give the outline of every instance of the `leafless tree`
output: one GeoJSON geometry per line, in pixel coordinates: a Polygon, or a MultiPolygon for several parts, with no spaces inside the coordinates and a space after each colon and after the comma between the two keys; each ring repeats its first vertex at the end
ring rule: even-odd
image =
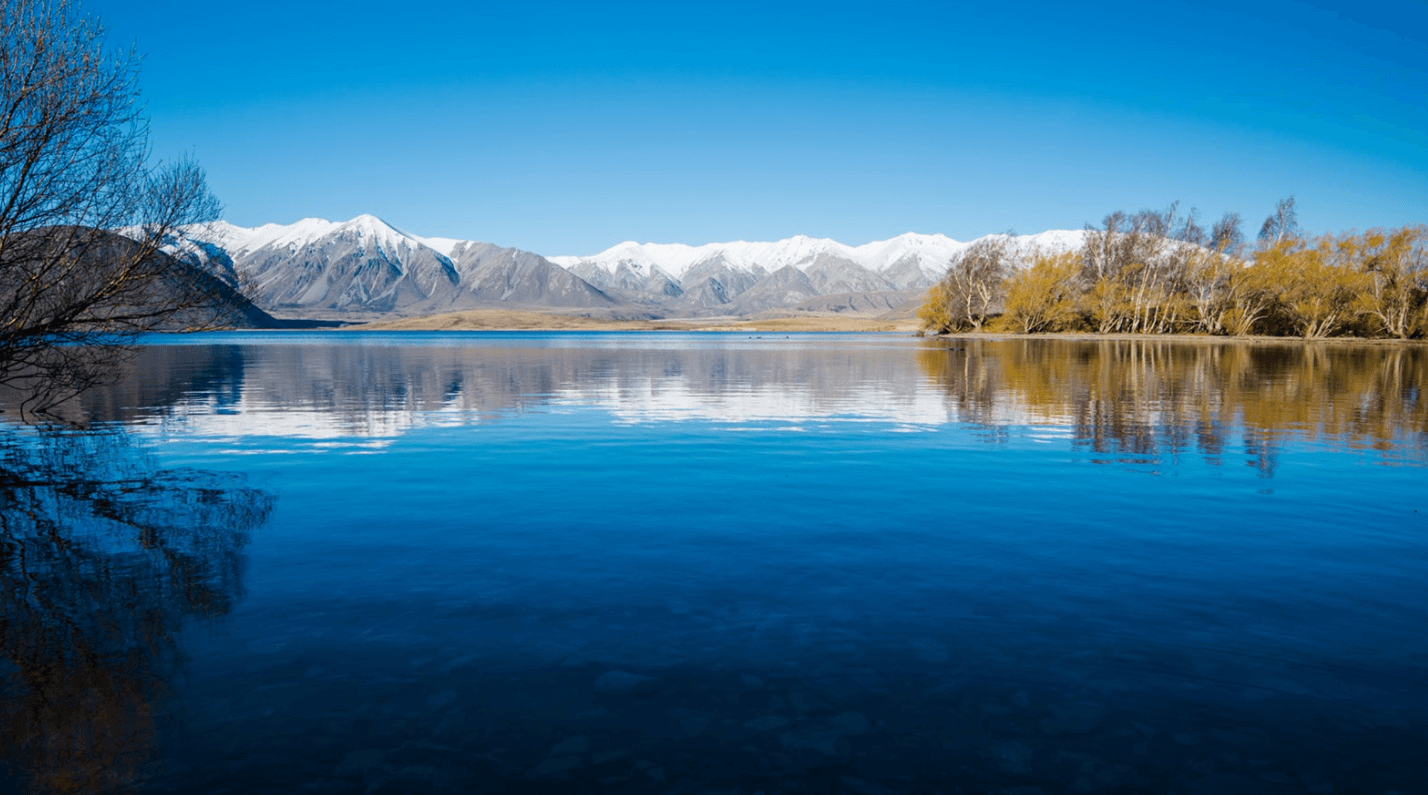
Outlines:
{"type": "Polygon", "coordinates": [[[200,328],[210,321],[209,309],[236,294],[212,276],[163,252],[181,226],[214,219],[219,209],[198,166],[187,159],[167,164],[152,161],[139,99],[136,56],[131,52],[113,52],[104,45],[102,27],[67,0],[5,0],[0,26],[0,384],[30,393],[29,410],[40,410],[103,379],[140,333],[176,325],[200,328]]]}
{"type": "Polygon", "coordinates": [[[1009,235],[995,235],[980,239],[954,257],[942,279],[932,290],[922,315],[926,327],[939,333],[969,329],[980,330],[996,305],[1004,298],[1003,282],[1011,272],[1014,255],[1012,239],[1009,235]]]}
{"type": "Polygon", "coordinates": [[[1206,231],[1199,223],[1199,213],[1197,209],[1192,208],[1174,233],[1173,238],[1178,241],[1204,247],[1208,241],[1208,235],[1206,231]]]}
{"type": "Polygon", "coordinates": [[[1209,248],[1235,256],[1244,242],[1244,235],[1242,229],[1242,222],[1239,213],[1227,211],[1220,220],[1212,226],[1208,243],[1209,248]]]}
{"type": "Polygon", "coordinates": [[[1101,333],[1120,332],[1161,333],[1171,330],[1178,322],[1178,307],[1170,299],[1179,289],[1185,267],[1185,255],[1191,248],[1181,242],[1186,238],[1204,238],[1193,213],[1182,221],[1178,217],[1178,201],[1163,211],[1143,210],[1131,216],[1119,211],[1106,216],[1100,228],[1089,226],[1082,251],[1081,286],[1085,298],[1084,311],[1095,330],[1101,333]]]}
{"type": "Polygon", "coordinates": [[[1258,237],[1260,242],[1267,247],[1272,246],[1282,241],[1287,237],[1291,237],[1299,233],[1297,214],[1294,197],[1290,196],[1277,202],[1275,210],[1272,214],[1268,216],[1262,225],[1258,237]]]}

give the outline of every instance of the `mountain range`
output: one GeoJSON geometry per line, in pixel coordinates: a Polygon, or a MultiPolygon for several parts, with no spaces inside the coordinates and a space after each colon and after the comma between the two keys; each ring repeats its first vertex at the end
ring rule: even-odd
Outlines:
{"type": "MultiPolygon", "coordinates": [[[[942,275],[951,259],[976,241],[960,242],[941,235],[912,233],[859,246],[803,236],[772,242],[713,243],[699,246],[626,242],[590,256],[544,256],[489,243],[409,234],[369,214],[340,223],[310,217],[289,225],[269,224],[249,229],[222,222],[189,227],[173,247],[241,286],[257,305],[274,314],[292,317],[416,316],[495,306],[561,310],[612,318],[747,316],[774,311],[885,312],[916,301],[942,275]]],[[[1058,230],[1014,239],[1018,247],[1068,248],[1080,244],[1083,232],[1058,230]]]]}

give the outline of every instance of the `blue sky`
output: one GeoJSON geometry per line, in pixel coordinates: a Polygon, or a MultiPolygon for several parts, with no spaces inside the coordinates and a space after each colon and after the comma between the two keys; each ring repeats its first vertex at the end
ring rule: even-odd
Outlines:
{"type": "Polygon", "coordinates": [[[105,22],[110,43],[137,48],[155,155],[191,154],[203,164],[230,222],[245,225],[372,213],[414,233],[484,240],[550,254],[589,254],[624,240],[691,243],[813,235],[859,244],[913,230],[967,239],[993,232],[1077,228],[1117,209],[1161,208],[1176,200],[1210,218],[1239,210],[1251,234],[1280,197],[1295,195],[1303,227],[1316,232],[1428,222],[1428,4],[1422,1],[1332,5],[1285,2],[1107,3],[756,2],[484,3],[251,2],[224,4],[87,0],[82,7],[105,22]]]}

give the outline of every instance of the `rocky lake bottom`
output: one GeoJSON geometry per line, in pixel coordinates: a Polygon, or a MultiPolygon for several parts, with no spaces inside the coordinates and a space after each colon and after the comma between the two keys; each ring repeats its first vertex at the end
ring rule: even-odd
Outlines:
{"type": "Polygon", "coordinates": [[[493,677],[467,661],[427,661],[403,677],[386,678],[321,668],[262,671],[255,692],[198,699],[183,747],[202,764],[169,763],[148,771],[145,787],[151,791],[369,793],[521,792],[756,793],[842,792],[875,795],[886,793],[1185,793],[1418,792],[1424,784],[1422,727],[1397,714],[1310,705],[1286,683],[1224,694],[1214,708],[1205,697],[1217,686],[1186,682],[1152,700],[1111,677],[1146,660],[1094,660],[1087,654],[1078,666],[1104,665],[1099,677],[1045,691],[1047,673],[986,679],[948,664],[877,669],[863,659],[773,670],[607,669],[578,665],[493,677]]]}

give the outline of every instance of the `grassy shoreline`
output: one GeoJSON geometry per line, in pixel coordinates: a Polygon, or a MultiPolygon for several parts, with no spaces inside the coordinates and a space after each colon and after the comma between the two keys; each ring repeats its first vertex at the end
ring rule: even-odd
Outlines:
{"type": "Polygon", "coordinates": [[[697,318],[662,320],[619,320],[517,310],[480,309],[423,317],[372,322],[341,327],[345,330],[364,331],[389,330],[437,331],[551,331],[574,330],[603,331],[717,331],[740,332],[802,332],[823,331],[846,332],[916,332],[920,323],[912,318],[892,319],[876,317],[818,316],[759,319],[717,318],[697,318]]]}
{"type": "MultiPolygon", "coordinates": [[[[367,322],[333,327],[334,331],[459,331],[482,332],[513,331],[601,331],[620,332],[667,331],[751,333],[839,332],[848,333],[867,332],[917,334],[921,328],[916,319],[870,316],[822,315],[759,319],[707,318],[644,320],[619,320],[521,310],[479,309],[422,317],[367,322]]],[[[1339,345],[1407,346],[1428,345],[1428,339],[1408,340],[1339,336],[1315,339],[1258,335],[1238,336],[1218,336],[1199,334],[1161,334],[1070,332],[1045,332],[1029,334],[999,330],[925,335],[927,340],[977,340],[984,341],[1051,340],[1090,342],[1113,341],[1145,341],[1218,344],[1223,343],[1274,344],[1303,343],[1339,345]]]]}

